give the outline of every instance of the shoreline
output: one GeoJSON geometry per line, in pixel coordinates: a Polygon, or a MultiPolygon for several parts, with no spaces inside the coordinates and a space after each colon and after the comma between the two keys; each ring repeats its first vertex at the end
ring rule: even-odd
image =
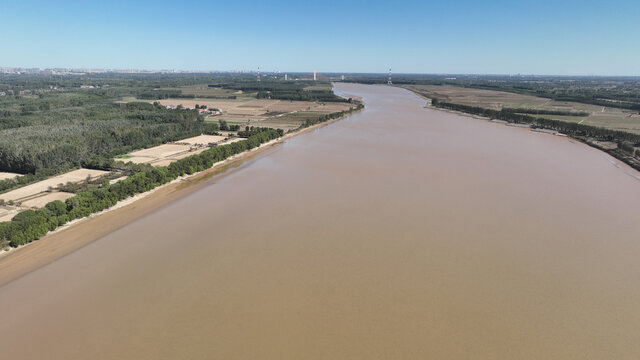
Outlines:
{"type": "Polygon", "coordinates": [[[281,137],[270,141],[248,151],[233,156],[220,162],[214,164],[211,168],[189,175],[182,176],[146,192],[138,194],[117,203],[113,206],[102,211],[83,218],[74,220],[48,233],[40,239],[18,247],[3,251],[0,255],[0,287],[62,257],[68,255],[120,228],[167,205],[172,202],[190,194],[209,184],[207,180],[220,178],[231,174],[234,169],[289,139],[326,126],[352,115],[364,109],[363,108],[337,118],[325,121],[291,133],[286,133],[281,137]]]}
{"type": "Polygon", "coordinates": [[[543,133],[562,137],[566,137],[580,141],[579,140],[560,132],[551,129],[539,128],[532,128],[529,124],[515,123],[511,123],[507,121],[503,120],[495,119],[461,111],[442,108],[435,106],[431,103],[432,99],[425,96],[415,91],[399,86],[396,87],[405,89],[409,91],[428,102],[424,107],[430,109],[449,113],[479,120],[482,120],[507,126],[516,127],[525,129],[529,129],[531,131],[543,133]]]}
{"type": "MultiPolygon", "coordinates": [[[[449,113],[479,120],[484,120],[488,122],[500,124],[507,126],[525,129],[533,132],[566,138],[587,145],[587,147],[595,149],[609,156],[620,163],[612,164],[619,168],[622,163],[630,170],[636,173],[640,173],[640,169],[625,160],[624,156],[616,156],[616,153],[601,147],[593,142],[566,134],[552,129],[544,128],[534,128],[527,124],[517,123],[512,123],[507,121],[495,119],[461,111],[438,107],[431,104],[431,99],[413,90],[399,86],[395,86],[409,91],[428,102],[429,103],[423,107],[430,109],[449,113]]],[[[640,175],[626,173],[638,180],[640,180],[640,175]]]]}

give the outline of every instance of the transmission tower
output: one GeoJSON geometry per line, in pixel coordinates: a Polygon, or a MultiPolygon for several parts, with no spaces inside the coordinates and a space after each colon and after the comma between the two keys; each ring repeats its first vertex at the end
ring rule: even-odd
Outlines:
{"type": "Polygon", "coordinates": [[[388,80],[387,85],[392,85],[391,70],[391,68],[389,68],[388,76],[388,80]]]}

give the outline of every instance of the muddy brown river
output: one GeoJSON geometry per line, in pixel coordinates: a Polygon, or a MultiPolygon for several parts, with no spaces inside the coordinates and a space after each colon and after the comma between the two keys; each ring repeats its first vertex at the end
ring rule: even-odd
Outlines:
{"type": "Polygon", "coordinates": [[[638,359],[640,353],[640,175],[602,152],[565,138],[424,108],[425,101],[405,90],[392,87],[338,84],[339,93],[361,96],[368,105],[364,111],[310,133],[297,136],[192,193],[0,288],[0,357],[4,359],[551,359],[638,359]]]}

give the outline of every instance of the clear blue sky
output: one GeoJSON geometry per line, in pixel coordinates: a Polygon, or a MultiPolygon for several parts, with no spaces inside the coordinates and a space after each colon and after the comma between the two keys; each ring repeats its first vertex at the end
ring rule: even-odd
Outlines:
{"type": "Polygon", "coordinates": [[[391,66],[395,72],[438,73],[640,75],[640,1],[517,1],[376,1],[191,1],[118,1],[60,1],[0,0],[0,66],[213,70],[254,69],[258,66],[265,70],[339,72],[384,72],[391,66]]]}

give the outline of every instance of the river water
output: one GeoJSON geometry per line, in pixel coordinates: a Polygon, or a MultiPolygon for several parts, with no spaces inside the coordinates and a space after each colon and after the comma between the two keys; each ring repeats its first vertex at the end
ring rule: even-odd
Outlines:
{"type": "Polygon", "coordinates": [[[367,106],[363,112],[288,141],[208,185],[52,263],[0,287],[0,353],[4,359],[554,359],[618,359],[640,358],[640,183],[635,172],[601,152],[565,138],[424,108],[425,101],[407,91],[393,87],[337,84],[337,92],[362,97],[367,106]]]}

